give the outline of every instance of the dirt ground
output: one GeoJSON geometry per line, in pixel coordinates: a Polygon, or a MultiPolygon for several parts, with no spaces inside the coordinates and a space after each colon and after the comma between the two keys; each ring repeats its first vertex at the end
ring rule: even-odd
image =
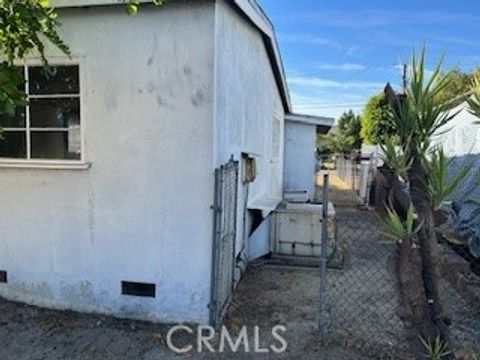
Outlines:
{"type": "MultiPolygon", "coordinates": [[[[283,267],[253,263],[240,285],[235,299],[226,320],[226,326],[232,335],[237,335],[243,325],[248,327],[250,343],[250,352],[246,353],[244,347],[239,353],[188,353],[180,356],[167,348],[165,340],[169,327],[134,321],[116,319],[100,316],[47,310],[0,300],[0,360],[57,359],[143,359],[147,360],[194,359],[344,359],[367,359],[337,347],[321,348],[317,327],[318,306],[317,302],[319,278],[317,269],[283,267]],[[253,354],[253,327],[259,325],[260,344],[263,348],[275,343],[271,335],[271,328],[276,325],[284,325],[287,331],[282,335],[288,343],[287,351],[282,354],[253,354]]],[[[180,344],[192,343],[193,339],[184,337],[176,340],[180,344]]]]}

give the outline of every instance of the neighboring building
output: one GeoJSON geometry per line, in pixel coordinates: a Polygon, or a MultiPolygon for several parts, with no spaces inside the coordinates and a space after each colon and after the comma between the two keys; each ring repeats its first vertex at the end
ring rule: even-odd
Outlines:
{"type": "Polygon", "coordinates": [[[288,114],[285,119],[285,156],[284,179],[284,187],[286,191],[306,191],[308,196],[309,200],[313,201],[315,196],[315,176],[317,165],[316,147],[317,133],[327,133],[334,123],[334,119],[325,117],[309,116],[294,114],[288,114]]]}
{"type": "Polygon", "coordinates": [[[432,138],[432,143],[442,145],[446,155],[450,157],[455,157],[467,155],[480,154],[480,120],[470,112],[468,103],[464,102],[455,108],[451,110],[451,114],[455,114],[454,118],[443,128],[439,130],[440,134],[432,138]]]}
{"type": "MultiPolygon", "coordinates": [[[[263,225],[283,197],[284,118],[292,109],[272,25],[253,0],[169,1],[162,7],[145,4],[138,16],[126,16],[124,5],[115,0],[52,0],[52,6],[58,6],[62,37],[71,48],[71,59],[52,49],[46,50],[55,74],[47,79],[41,71],[39,59],[31,58],[24,67],[30,103],[15,119],[2,120],[5,140],[0,143],[0,214],[1,218],[0,267],[0,296],[46,307],[112,314],[118,316],[167,322],[187,321],[205,324],[219,320],[246,261],[250,234],[263,225]],[[215,187],[215,170],[228,163],[217,174],[215,187]],[[212,225],[213,211],[215,215],[215,230],[212,225]]],[[[313,156],[314,146],[311,142],[308,154],[313,156]]]]}
{"type": "Polygon", "coordinates": [[[471,169],[465,179],[459,184],[452,197],[454,203],[453,207],[457,215],[457,219],[454,223],[457,231],[462,238],[467,241],[471,252],[475,257],[480,257],[480,182],[478,169],[480,169],[480,120],[470,112],[468,104],[466,102],[451,110],[451,114],[455,114],[454,118],[446,125],[444,129],[440,129],[440,134],[433,137],[432,141],[433,145],[438,144],[442,146],[445,152],[446,156],[450,158],[449,169],[449,175],[453,177],[464,169],[469,168],[471,169]]]}

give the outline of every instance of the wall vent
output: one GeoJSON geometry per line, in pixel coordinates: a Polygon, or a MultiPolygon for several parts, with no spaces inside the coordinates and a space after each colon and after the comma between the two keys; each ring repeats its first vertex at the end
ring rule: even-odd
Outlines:
{"type": "Polygon", "coordinates": [[[138,296],[143,297],[150,297],[155,298],[156,294],[156,285],[151,283],[129,282],[131,281],[122,281],[122,295],[138,296]]]}
{"type": "Polygon", "coordinates": [[[2,271],[4,270],[0,271],[0,283],[7,283],[7,271],[2,271]]]}

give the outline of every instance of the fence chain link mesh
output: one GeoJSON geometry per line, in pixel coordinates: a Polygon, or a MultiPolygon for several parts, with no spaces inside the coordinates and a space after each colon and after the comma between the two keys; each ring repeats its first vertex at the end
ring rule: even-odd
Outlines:
{"type": "MultiPolygon", "coordinates": [[[[390,269],[389,260],[396,250],[396,244],[389,241],[385,235],[383,223],[375,211],[366,209],[348,182],[350,171],[344,163],[340,174],[336,171],[331,172],[329,192],[329,200],[335,204],[338,251],[342,252],[343,264],[328,267],[327,276],[327,288],[321,323],[327,327],[325,341],[349,347],[374,358],[411,359],[412,355],[405,339],[404,324],[397,314],[398,300],[394,276],[390,269]]],[[[468,246],[459,246],[439,238],[439,244],[441,255],[441,289],[447,315],[451,322],[451,345],[455,350],[480,355],[480,259],[468,254],[468,246]]],[[[322,188],[318,193],[320,198],[322,188]]]]}

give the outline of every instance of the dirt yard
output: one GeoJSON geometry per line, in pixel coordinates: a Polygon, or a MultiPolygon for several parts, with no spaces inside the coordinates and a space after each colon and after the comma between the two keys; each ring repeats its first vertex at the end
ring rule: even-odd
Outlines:
{"type": "MultiPolygon", "coordinates": [[[[0,360],[59,359],[143,359],[147,360],[194,359],[327,359],[366,359],[338,348],[322,348],[318,339],[317,323],[318,269],[288,268],[257,263],[251,266],[240,286],[236,297],[226,321],[227,327],[233,336],[245,325],[249,328],[250,341],[253,345],[253,327],[258,325],[262,348],[272,343],[271,328],[276,325],[282,325],[286,327],[285,339],[289,346],[284,354],[256,354],[243,351],[236,353],[213,354],[209,353],[198,354],[193,352],[182,355],[177,354],[168,349],[165,339],[169,327],[133,321],[114,319],[100,316],[45,310],[0,300],[0,337],[2,341],[0,348],[0,360]]],[[[174,340],[181,344],[186,344],[194,340],[185,337],[174,340]]]]}

